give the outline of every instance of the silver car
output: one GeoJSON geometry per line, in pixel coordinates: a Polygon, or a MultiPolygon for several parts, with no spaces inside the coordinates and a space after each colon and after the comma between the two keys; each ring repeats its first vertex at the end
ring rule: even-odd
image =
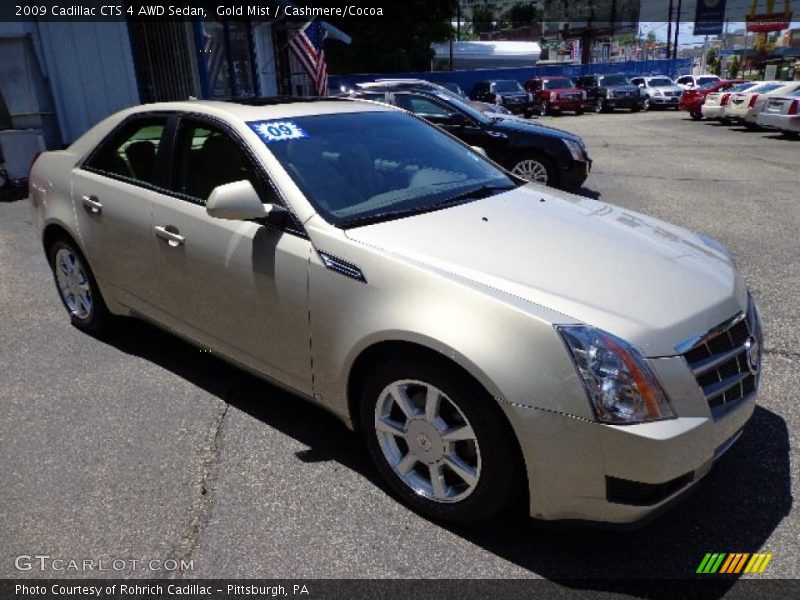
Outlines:
{"type": "Polygon", "coordinates": [[[671,107],[679,111],[679,102],[683,89],[675,84],[673,80],[665,76],[648,76],[644,77],[635,77],[631,79],[631,83],[640,87],[647,96],[644,109],[646,110],[655,107],[671,107]]]}
{"type": "Polygon", "coordinates": [[[66,150],[43,153],[34,164],[29,183],[34,222],[53,271],[56,287],[73,324],[87,331],[107,326],[115,315],[148,320],[333,412],[361,435],[380,472],[400,499],[428,517],[455,522],[487,519],[523,500],[534,518],[634,523],[666,506],[698,482],[739,436],[754,410],[763,340],[756,306],[725,248],[712,240],[635,212],[519,180],[458,140],[402,110],[364,101],[329,100],[250,104],[197,101],[146,105],[123,111],[98,124],[66,150]]]}

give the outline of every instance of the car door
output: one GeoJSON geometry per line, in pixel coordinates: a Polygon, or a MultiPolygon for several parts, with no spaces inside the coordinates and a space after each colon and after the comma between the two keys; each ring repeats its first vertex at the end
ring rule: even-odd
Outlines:
{"type": "Polygon", "coordinates": [[[162,317],[197,341],[300,392],[311,393],[311,374],[308,305],[308,268],[311,246],[300,225],[291,217],[287,226],[280,227],[260,222],[216,219],[206,213],[205,204],[213,189],[223,184],[246,179],[252,183],[265,203],[283,203],[257,159],[238,135],[221,123],[198,117],[182,117],[177,127],[171,165],[170,194],[153,200],[151,236],[157,241],[153,267],[159,284],[155,296],[162,317]]]}
{"type": "Polygon", "coordinates": [[[114,296],[128,306],[141,309],[147,305],[150,294],[150,270],[152,265],[150,220],[152,199],[159,196],[160,179],[159,162],[163,154],[167,115],[142,114],[126,120],[109,135],[72,173],[72,189],[75,215],[80,239],[92,269],[102,285],[114,287],[114,296]]]}

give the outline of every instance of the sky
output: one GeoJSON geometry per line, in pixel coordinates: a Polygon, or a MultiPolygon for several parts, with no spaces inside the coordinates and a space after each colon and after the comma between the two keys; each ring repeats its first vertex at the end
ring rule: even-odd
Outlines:
{"type": "MultiPolygon", "coordinates": [[[[698,44],[698,45],[703,43],[705,36],[696,36],[692,34],[693,22],[691,18],[687,21],[681,20],[679,38],[679,46],[698,44]]],[[[657,40],[666,41],[668,27],[666,22],[640,22],[640,32],[644,38],[651,30],[656,34],[657,40]]],[[[729,34],[735,30],[744,28],[744,23],[730,23],[728,27],[729,34]]],[[[791,28],[800,28],[800,22],[796,21],[791,23],[791,28]]],[[[674,36],[674,20],[672,35],[674,36]]]]}

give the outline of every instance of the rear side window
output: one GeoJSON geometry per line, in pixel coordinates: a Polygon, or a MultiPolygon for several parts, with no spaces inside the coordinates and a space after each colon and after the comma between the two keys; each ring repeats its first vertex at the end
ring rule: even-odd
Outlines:
{"type": "Polygon", "coordinates": [[[265,202],[270,202],[270,196],[266,195],[267,188],[259,177],[252,161],[239,144],[229,134],[210,124],[188,120],[182,120],[178,136],[171,189],[196,203],[204,205],[214,188],[220,185],[242,180],[249,180],[265,202]]]}
{"type": "Polygon", "coordinates": [[[439,116],[446,117],[453,113],[442,106],[423,97],[407,95],[399,95],[396,99],[397,105],[415,114],[422,116],[439,116]]]}
{"type": "Polygon", "coordinates": [[[99,152],[90,159],[87,165],[93,170],[105,174],[137,182],[156,184],[156,162],[158,151],[161,145],[166,123],[166,118],[158,118],[137,119],[127,124],[102,146],[99,152]]]}

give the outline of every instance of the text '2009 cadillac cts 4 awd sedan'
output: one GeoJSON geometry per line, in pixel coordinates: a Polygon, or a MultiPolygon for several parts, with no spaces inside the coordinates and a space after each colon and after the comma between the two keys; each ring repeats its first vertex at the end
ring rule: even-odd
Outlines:
{"type": "Polygon", "coordinates": [[[646,216],[515,178],[462,142],[402,110],[358,100],[243,103],[195,102],[142,105],[107,118],[65,150],[43,153],[32,167],[30,201],[61,299],[75,326],[92,331],[119,314],[147,319],[332,411],[363,436],[369,453],[395,493],[414,509],[437,520],[468,521],[490,518],[522,498],[535,518],[635,523],[663,508],[698,481],[739,435],[754,410],[762,343],[757,307],[725,249],[714,241],[646,216]]]}

